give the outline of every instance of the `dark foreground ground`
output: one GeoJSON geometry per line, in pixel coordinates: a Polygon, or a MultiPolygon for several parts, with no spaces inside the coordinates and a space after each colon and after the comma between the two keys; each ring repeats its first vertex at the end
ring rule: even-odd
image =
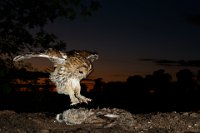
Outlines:
{"type": "Polygon", "coordinates": [[[135,133],[200,133],[200,112],[199,99],[195,99],[184,97],[178,101],[171,98],[167,98],[167,101],[161,100],[148,98],[141,102],[138,97],[129,104],[122,99],[118,98],[121,102],[114,101],[118,104],[113,105],[107,100],[103,101],[104,97],[102,95],[101,103],[96,96],[95,100],[88,105],[81,104],[75,107],[69,106],[70,104],[69,98],[64,95],[55,94],[25,93],[20,93],[13,95],[0,96],[0,133],[71,133],[116,133],[120,132],[124,133],[128,132],[135,133]],[[62,113],[59,116],[60,123],[56,119],[57,113],[62,113]],[[120,108],[126,109],[127,110],[118,109],[120,108]],[[99,106],[93,106],[94,104],[99,106]]]}
{"type": "MultiPolygon", "coordinates": [[[[96,113],[85,118],[82,124],[75,124],[67,125],[66,122],[60,122],[56,121],[56,114],[44,113],[17,113],[10,110],[6,110],[0,111],[0,132],[5,133],[66,133],[70,132],[75,133],[108,133],[127,132],[138,133],[200,133],[200,112],[196,111],[197,112],[178,112],[160,113],[138,114],[132,114],[124,110],[114,109],[107,109],[95,109],[91,110],[96,113]]],[[[74,109],[75,110],[71,110],[74,116],[73,112],[77,112],[75,114],[81,109],[74,109]]],[[[84,111],[88,109],[84,109],[81,110],[84,111]]],[[[80,117],[76,116],[75,119],[80,117]]]]}

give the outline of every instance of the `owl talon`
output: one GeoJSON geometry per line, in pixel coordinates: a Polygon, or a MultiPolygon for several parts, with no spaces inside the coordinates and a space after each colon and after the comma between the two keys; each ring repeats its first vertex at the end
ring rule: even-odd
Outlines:
{"type": "Polygon", "coordinates": [[[81,102],[73,102],[69,105],[72,106],[76,105],[81,102]]]}
{"type": "Polygon", "coordinates": [[[71,98],[71,104],[69,105],[73,106],[71,105],[75,105],[81,102],[75,97],[73,98],[71,98]]]}
{"type": "Polygon", "coordinates": [[[71,103],[70,106],[73,106],[79,104],[77,103],[71,103]]]}
{"type": "Polygon", "coordinates": [[[88,102],[92,101],[92,100],[83,96],[77,96],[77,98],[78,98],[80,103],[84,103],[88,104],[88,102]]]}

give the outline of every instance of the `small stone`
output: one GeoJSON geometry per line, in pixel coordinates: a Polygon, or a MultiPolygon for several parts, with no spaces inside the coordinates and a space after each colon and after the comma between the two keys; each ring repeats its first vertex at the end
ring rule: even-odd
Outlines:
{"type": "Polygon", "coordinates": [[[196,113],[191,113],[190,116],[196,118],[198,117],[198,114],[196,113]]]}
{"type": "Polygon", "coordinates": [[[188,116],[190,114],[188,112],[184,112],[183,114],[184,116],[188,116]]]}

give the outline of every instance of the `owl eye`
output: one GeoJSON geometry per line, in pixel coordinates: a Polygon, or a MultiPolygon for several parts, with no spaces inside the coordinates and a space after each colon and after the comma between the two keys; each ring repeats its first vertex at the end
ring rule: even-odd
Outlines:
{"type": "Polygon", "coordinates": [[[83,71],[79,71],[80,74],[83,74],[83,71]]]}

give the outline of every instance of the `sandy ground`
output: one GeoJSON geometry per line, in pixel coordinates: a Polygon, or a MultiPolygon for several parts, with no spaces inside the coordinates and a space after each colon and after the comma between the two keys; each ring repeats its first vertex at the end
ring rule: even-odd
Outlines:
{"type": "Polygon", "coordinates": [[[118,109],[110,109],[106,108],[102,109],[94,109],[88,110],[84,108],[79,109],[75,109],[67,110],[59,115],[57,118],[61,121],[59,123],[56,119],[56,114],[44,113],[17,113],[13,111],[8,110],[0,111],[0,132],[5,133],[66,133],[70,132],[75,133],[90,133],[88,132],[100,133],[104,132],[105,133],[129,132],[136,133],[200,133],[200,112],[196,111],[197,112],[174,112],[162,113],[156,112],[158,113],[140,114],[132,114],[124,110],[118,109]],[[78,121],[70,120],[74,119],[78,121]],[[80,117],[80,121],[78,120],[80,117]],[[79,123],[76,122],[79,121],[79,123]]]}

